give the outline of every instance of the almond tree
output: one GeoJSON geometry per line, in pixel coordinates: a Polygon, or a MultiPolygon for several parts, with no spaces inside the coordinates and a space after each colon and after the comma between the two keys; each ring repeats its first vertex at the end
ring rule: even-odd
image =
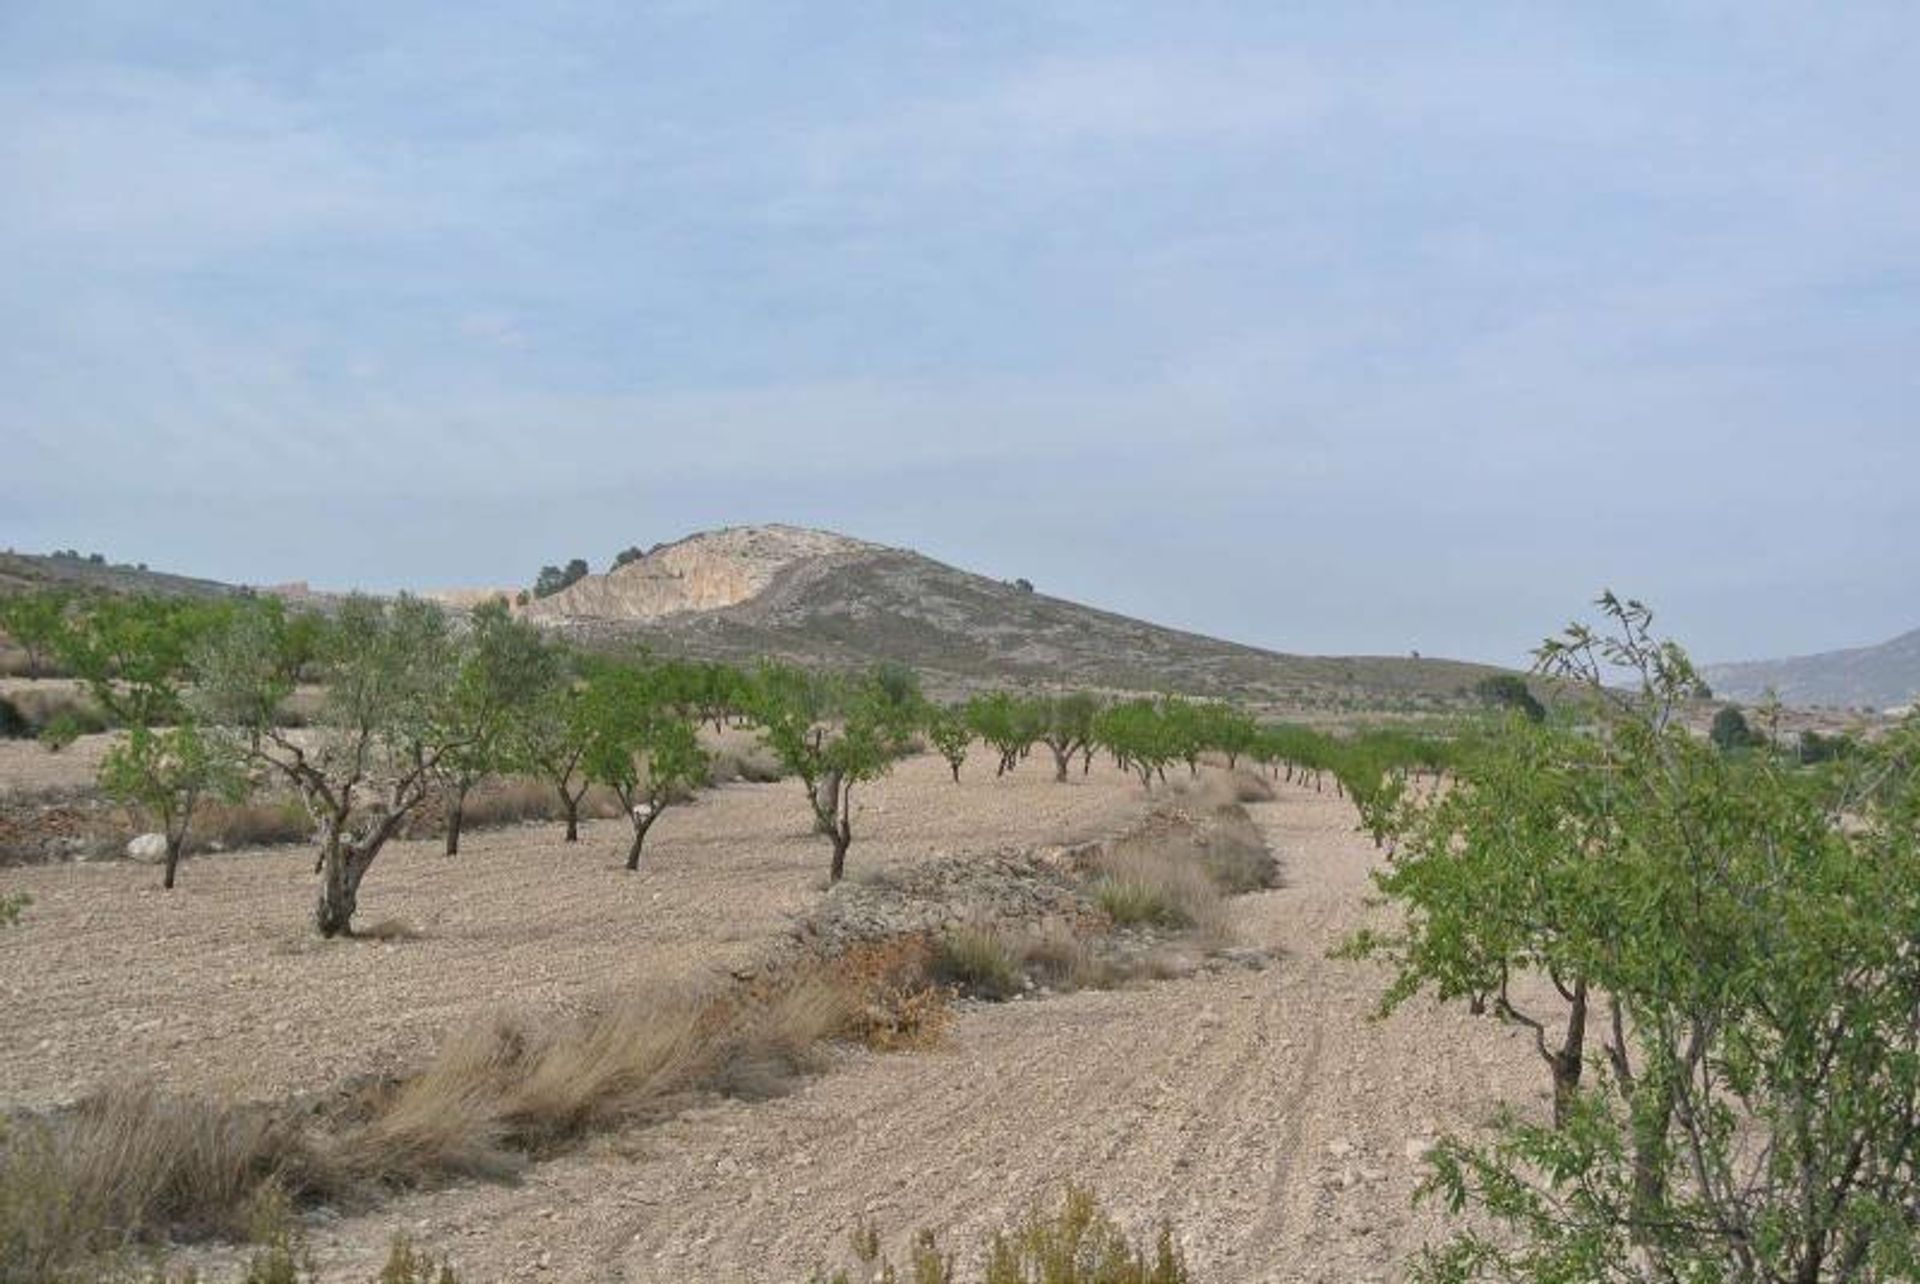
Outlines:
{"type": "Polygon", "coordinates": [[[555,652],[552,670],[531,694],[507,726],[503,746],[503,762],[512,769],[533,776],[554,787],[559,799],[565,824],[565,842],[577,842],[580,806],[591,784],[581,767],[588,743],[588,730],[579,701],[579,685],[565,653],[555,652]]]}
{"type": "Polygon", "coordinates": [[[1421,991],[1466,999],[1530,1031],[1553,1077],[1552,1121],[1512,1113],[1483,1141],[1449,1139],[1435,1154],[1427,1192],[1479,1222],[1415,1264],[1422,1280],[1736,1281],[1767,1284],[1913,1280],[1920,1261],[1920,923],[1920,719],[1911,721],[1841,768],[1810,772],[1776,751],[1727,756],[1676,723],[1674,712],[1699,689],[1684,651],[1653,636],[1646,607],[1606,596],[1607,634],[1576,627],[1541,649],[1541,671],[1588,690],[1588,726],[1579,735],[1542,729],[1517,712],[1495,742],[1455,763],[1451,788],[1400,804],[1398,856],[1377,878],[1402,911],[1403,928],[1355,944],[1396,964],[1389,1005],[1421,991]]]}
{"type": "Polygon", "coordinates": [[[609,663],[595,666],[578,695],[578,717],[584,733],[583,773],[588,780],[610,787],[620,799],[634,830],[624,868],[635,872],[640,866],[644,841],[653,824],[676,799],[705,781],[709,763],[691,720],[677,708],[672,685],[661,671],[609,663]]]}
{"type": "Polygon", "coordinates": [[[1050,748],[1056,764],[1056,781],[1065,782],[1068,778],[1068,768],[1075,754],[1084,752],[1092,744],[1094,719],[1099,711],[1099,701],[1089,693],[1072,693],[1045,698],[1040,704],[1040,740],[1050,748]]]}
{"type": "Polygon", "coordinates": [[[1045,714],[1039,704],[1003,691],[974,696],[967,704],[967,715],[974,732],[998,753],[997,777],[1013,769],[1043,732],[1045,714]]]}
{"type": "Polygon", "coordinates": [[[818,830],[826,834],[833,849],[828,881],[838,883],[844,874],[846,856],[852,840],[852,795],[855,785],[885,776],[911,726],[900,722],[902,708],[887,689],[870,677],[854,681],[806,673],[788,666],[764,664],[754,680],[754,710],[764,742],[802,783],[818,830]]]}
{"type": "Polygon", "coordinates": [[[535,627],[514,619],[504,603],[495,599],[474,609],[469,628],[457,645],[457,670],[449,692],[442,735],[449,747],[434,771],[447,800],[445,851],[448,856],[458,854],[466,798],[476,782],[503,769],[509,759],[510,737],[515,724],[528,715],[536,698],[556,680],[557,658],[535,627]]]}
{"type": "Polygon", "coordinates": [[[226,738],[203,733],[182,693],[193,677],[190,657],[203,638],[221,626],[230,612],[224,606],[150,597],[97,598],[65,620],[54,642],[65,666],[86,683],[95,703],[127,732],[102,759],[98,781],[107,796],[138,807],[157,822],[165,844],[162,888],[173,889],[189,828],[197,805],[207,796],[235,801],[246,793],[246,778],[226,738]]]}
{"type": "Polygon", "coordinates": [[[441,761],[470,744],[449,711],[458,666],[456,644],[439,607],[404,595],[391,603],[354,595],[330,617],[293,617],[267,603],[238,613],[202,650],[197,701],[209,719],[236,730],[240,748],[257,767],[282,779],[298,793],[319,828],[316,870],[323,880],[314,919],[322,936],[351,935],[359,887],[383,847],[430,796],[441,761]],[[313,726],[296,732],[281,726],[283,707],[304,670],[325,688],[313,726]]]}
{"type": "Polygon", "coordinates": [[[954,783],[960,783],[960,770],[972,745],[973,733],[967,719],[965,708],[959,705],[928,706],[925,727],[928,738],[949,766],[954,783]]]}

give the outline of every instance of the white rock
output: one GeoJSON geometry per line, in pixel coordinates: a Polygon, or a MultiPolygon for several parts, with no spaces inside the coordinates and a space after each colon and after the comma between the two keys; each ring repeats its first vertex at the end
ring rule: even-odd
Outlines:
{"type": "Polygon", "coordinates": [[[1432,1138],[1415,1136],[1406,1142],[1403,1149],[1406,1158],[1411,1161],[1418,1162],[1424,1160],[1434,1149],[1435,1143],[1432,1138]]]}
{"type": "Polygon", "coordinates": [[[159,863],[165,860],[167,843],[164,835],[156,832],[147,832],[139,835],[129,841],[126,848],[126,854],[129,859],[145,863],[159,863]]]}

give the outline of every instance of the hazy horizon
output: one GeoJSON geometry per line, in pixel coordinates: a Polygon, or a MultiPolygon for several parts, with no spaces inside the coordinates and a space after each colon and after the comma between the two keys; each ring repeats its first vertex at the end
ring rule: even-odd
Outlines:
{"type": "Polygon", "coordinates": [[[833,529],[1154,622],[1295,653],[1423,654],[1512,663],[1606,587],[1648,600],[1700,660],[1756,659],[1874,644],[1920,625],[1919,426],[1920,86],[1907,69],[1920,11],[1904,5],[1627,4],[1581,13],[1520,4],[1416,12],[1390,5],[987,5],[935,16],[837,6],[574,3],[530,18],[505,5],[212,6],[199,12],[27,0],[0,11],[0,230],[12,280],[0,313],[1,546],[85,551],[209,578],[390,589],[530,582],[540,566],[770,520],[833,529]]]}

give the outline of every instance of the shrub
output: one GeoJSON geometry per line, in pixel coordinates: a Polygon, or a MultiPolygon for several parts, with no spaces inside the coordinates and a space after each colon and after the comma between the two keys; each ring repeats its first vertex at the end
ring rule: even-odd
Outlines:
{"type": "Polygon", "coordinates": [[[0,696],[0,739],[24,739],[32,737],[34,731],[31,723],[13,702],[0,696]]]}
{"type": "Polygon", "coordinates": [[[1024,976],[1019,963],[1004,936],[988,927],[963,926],[950,930],[939,939],[934,948],[931,969],[933,979],[981,998],[1000,1000],[1009,998],[1023,989],[1024,976]]]}
{"type": "Polygon", "coordinates": [[[56,753],[70,746],[85,733],[85,727],[79,717],[69,712],[62,712],[42,727],[39,736],[40,743],[50,752],[56,753]]]}
{"type": "Polygon", "coordinates": [[[332,1187],[331,1172],[298,1129],[264,1108],[163,1095],[146,1084],[108,1089],[51,1118],[18,1122],[0,1138],[0,1282],[55,1279],[90,1253],[115,1251],[130,1242],[174,1234],[236,1233],[246,1230],[245,1212],[269,1185],[314,1192],[332,1187]]]}
{"type": "MultiPolygon", "coordinates": [[[[1154,1239],[1137,1243],[1103,1210],[1090,1192],[1069,1184],[1056,1211],[1036,1203],[1020,1222],[995,1234],[987,1245],[980,1284],[1189,1284],[1191,1278],[1169,1226],[1163,1223],[1154,1239]]],[[[841,1271],[829,1276],[816,1272],[814,1284],[851,1284],[853,1278],[892,1281],[902,1278],[899,1269],[882,1254],[879,1233],[870,1223],[861,1222],[851,1237],[851,1247],[859,1265],[857,1276],[841,1271]]],[[[925,1229],[914,1236],[909,1251],[909,1277],[917,1284],[960,1284],[952,1258],[941,1251],[936,1237],[925,1229]]]]}

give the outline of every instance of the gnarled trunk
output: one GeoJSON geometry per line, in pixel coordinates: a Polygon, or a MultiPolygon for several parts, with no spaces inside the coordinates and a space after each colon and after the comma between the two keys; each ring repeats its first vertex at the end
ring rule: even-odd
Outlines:
{"type": "Polygon", "coordinates": [[[562,800],[566,826],[565,833],[565,841],[571,843],[578,841],[578,821],[579,799],[568,793],[564,787],[560,787],[558,791],[562,800]]]}
{"type": "Polygon", "coordinates": [[[322,856],[322,885],[316,908],[316,926],[323,937],[352,936],[352,920],[357,909],[357,891],[375,853],[345,840],[335,828],[329,832],[322,856]]]}
{"type": "Polygon", "coordinates": [[[1057,746],[1050,745],[1056,764],[1055,782],[1066,782],[1068,778],[1068,770],[1071,760],[1073,751],[1071,746],[1064,748],[1057,746]]]}

